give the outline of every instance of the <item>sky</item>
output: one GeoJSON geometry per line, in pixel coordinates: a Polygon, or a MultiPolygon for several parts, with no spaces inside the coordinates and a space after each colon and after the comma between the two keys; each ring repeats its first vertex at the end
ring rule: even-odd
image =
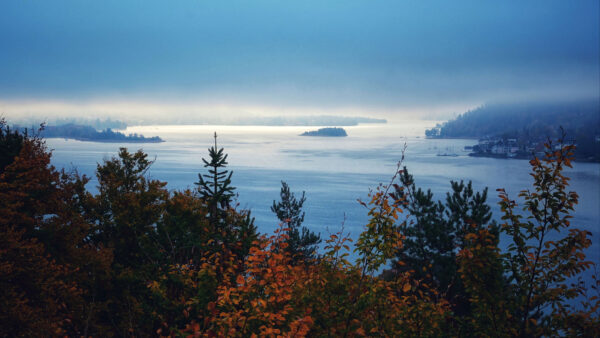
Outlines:
{"type": "Polygon", "coordinates": [[[600,96],[600,0],[558,1],[309,1],[305,1],[102,0],[1,0],[0,5],[0,113],[6,116],[66,114],[95,117],[212,115],[217,114],[332,114],[398,118],[409,116],[425,118],[448,116],[485,103],[504,101],[591,98],[600,96]]]}

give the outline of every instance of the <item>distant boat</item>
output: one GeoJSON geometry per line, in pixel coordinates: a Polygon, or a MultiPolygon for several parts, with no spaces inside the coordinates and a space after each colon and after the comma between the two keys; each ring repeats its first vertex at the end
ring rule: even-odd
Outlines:
{"type": "Polygon", "coordinates": [[[445,152],[444,153],[440,152],[437,153],[437,156],[452,157],[458,157],[459,155],[454,151],[454,147],[447,147],[445,152]]]}

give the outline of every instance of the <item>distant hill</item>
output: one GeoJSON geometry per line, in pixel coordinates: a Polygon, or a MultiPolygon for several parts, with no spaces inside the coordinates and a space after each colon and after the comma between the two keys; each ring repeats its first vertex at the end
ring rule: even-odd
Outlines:
{"type": "Polygon", "coordinates": [[[466,112],[451,120],[426,131],[426,136],[433,138],[473,138],[492,137],[511,138],[526,141],[543,141],[549,138],[555,139],[561,136],[560,126],[564,129],[567,139],[575,141],[577,145],[576,158],[593,158],[600,159],[600,142],[596,140],[600,137],[600,102],[596,100],[586,100],[584,101],[505,104],[490,104],[466,112]]]}
{"type": "Polygon", "coordinates": [[[555,103],[503,104],[497,104],[485,105],[460,115],[456,118],[428,131],[430,136],[452,138],[474,138],[507,134],[514,136],[521,134],[539,135],[545,137],[552,137],[557,135],[560,125],[568,132],[574,133],[581,129],[598,130],[600,122],[600,105],[597,100],[555,103]]]}
{"type": "Polygon", "coordinates": [[[37,126],[43,123],[48,126],[76,125],[83,126],[89,126],[97,130],[105,130],[109,128],[113,130],[123,130],[127,128],[128,124],[120,120],[114,120],[110,118],[106,118],[102,119],[98,118],[72,117],[60,117],[39,119],[34,117],[23,117],[19,118],[13,118],[9,119],[16,125],[24,126],[37,126]]]}
{"type": "Polygon", "coordinates": [[[17,119],[11,118],[14,123],[20,125],[38,125],[43,122],[49,125],[57,126],[69,124],[86,126],[90,126],[98,130],[104,130],[108,128],[122,130],[128,126],[149,125],[219,125],[253,126],[255,125],[264,126],[322,126],[326,125],[335,126],[355,126],[361,124],[383,124],[388,123],[386,119],[368,117],[352,116],[324,115],[293,115],[289,116],[285,115],[273,116],[247,115],[242,116],[222,114],[200,115],[189,114],[185,115],[165,115],[147,116],[143,118],[128,118],[123,121],[109,118],[101,119],[75,117],[57,118],[48,118],[42,119],[31,117],[26,117],[17,119]]]}
{"type": "Polygon", "coordinates": [[[388,120],[365,117],[330,116],[332,115],[317,115],[315,116],[284,116],[262,117],[246,117],[228,121],[227,124],[238,125],[254,125],[277,126],[321,126],[326,125],[349,126],[355,126],[359,124],[370,123],[385,124],[388,120]]]}
{"type": "Polygon", "coordinates": [[[73,139],[81,141],[108,142],[122,142],[145,143],[152,143],[165,142],[159,136],[145,138],[143,135],[132,134],[126,135],[120,132],[113,131],[109,128],[102,131],[98,131],[94,128],[90,126],[71,124],[64,124],[66,125],[54,126],[45,126],[41,133],[41,136],[47,138],[60,138],[73,139]]]}
{"type": "Polygon", "coordinates": [[[346,131],[342,128],[321,128],[315,131],[307,131],[301,134],[300,136],[315,136],[334,137],[343,137],[347,136],[347,135],[346,131]]]}
{"type": "Polygon", "coordinates": [[[113,120],[109,118],[100,120],[99,118],[94,119],[78,118],[57,118],[54,122],[50,121],[46,121],[50,124],[57,126],[72,124],[74,125],[89,126],[94,128],[97,130],[113,129],[123,130],[127,128],[127,124],[125,122],[118,120],[113,120]]]}

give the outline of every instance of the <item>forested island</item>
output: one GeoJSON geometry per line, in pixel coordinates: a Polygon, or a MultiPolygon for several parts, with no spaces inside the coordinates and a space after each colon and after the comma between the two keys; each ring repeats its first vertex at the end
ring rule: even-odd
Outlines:
{"type": "Polygon", "coordinates": [[[120,132],[114,131],[110,128],[100,131],[90,126],[79,125],[75,124],[63,124],[65,125],[53,126],[45,126],[41,131],[41,136],[48,138],[59,138],[72,139],[82,141],[105,142],[118,142],[141,143],[152,143],[165,142],[159,136],[150,137],[146,137],[142,135],[134,134],[126,135],[120,132]]]}
{"type": "Polygon", "coordinates": [[[300,136],[311,136],[332,137],[346,137],[347,135],[346,131],[342,128],[319,128],[321,129],[311,131],[307,131],[301,134],[300,136]]]}
{"type": "Polygon", "coordinates": [[[427,138],[475,138],[479,140],[478,144],[473,146],[473,156],[482,156],[516,158],[527,158],[544,150],[544,143],[549,140],[555,142],[564,135],[567,143],[576,145],[575,154],[575,159],[579,161],[600,162],[600,103],[596,100],[538,103],[500,104],[492,104],[483,106],[460,115],[456,118],[425,131],[427,138]]]}

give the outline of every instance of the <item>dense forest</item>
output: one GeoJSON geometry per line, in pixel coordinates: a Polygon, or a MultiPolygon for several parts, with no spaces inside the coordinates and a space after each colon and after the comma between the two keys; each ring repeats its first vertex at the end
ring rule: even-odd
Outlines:
{"type": "Polygon", "coordinates": [[[126,135],[120,132],[116,132],[109,128],[102,131],[98,131],[94,128],[90,126],[71,124],[64,124],[66,125],[50,126],[44,126],[40,135],[45,138],[58,138],[73,139],[81,141],[110,142],[123,142],[146,143],[151,143],[164,142],[161,138],[157,136],[147,138],[142,135],[132,134],[126,135]]]}
{"type": "Polygon", "coordinates": [[[52,156],[39,133],[11,129],[0,120],[0,332],[0,336],[147,336],[268,337],[395,336],[600,336],[600,281],[588,286],[578,278],[584,270],[596,268],[594,263],[586,260],[584,252],[591,244],[590,233],[576,228],[568,221],[579,199],[575,192],[570,192],[562,169],[572,166],[573,145],[546,152],[546,157],[530,161],[534,187],[523,187],[520,205],[501,189],[502,223],[492,221],[486,190],[476,193],[469,182],[451,182],[445,201],[435,201],[431,192],[416,187],[412,176],[400,162],[390,181],[374,188],[362,205],[370,218],[354,244],[343,229],[322,238],[302,225],[305,195],[295,195],[283,181],[279,201],[273,201],[272,210],[282,222],[273,234],[259,234],[249,211],[236,205],[233,173],[227,169],[227,156],[216,140],[209,150],[194,190],[168,191],[165,183],[147,176],[151,163],[143,151],[130,152],[122,147],[117,156],[96,165],[97,188],[93,194],[86,186],[90,179],[73,171],[57,170],[51,163],[52,156]],[[503,252],[497,247],[501,233],[512,241],[503,252]],[[352,250],[358,258],[353,262],[347,257],[352,250]]]}
{"type": "Polygon", "coordinates": [[[426,136],[437,138],[476,138],[487,137],[516,139],[521,143],[546,141],[548,137],[556,139],[562,136],[561,128],[563,129],[568,140],[574,140],[577,145],[575,159],[587,159],[600,161],[600,103],[597,99],[587,101],[553,102],[546,103],[492,104],[483,106],[465,113],[432,129],[426,131],[426,136]]]}

